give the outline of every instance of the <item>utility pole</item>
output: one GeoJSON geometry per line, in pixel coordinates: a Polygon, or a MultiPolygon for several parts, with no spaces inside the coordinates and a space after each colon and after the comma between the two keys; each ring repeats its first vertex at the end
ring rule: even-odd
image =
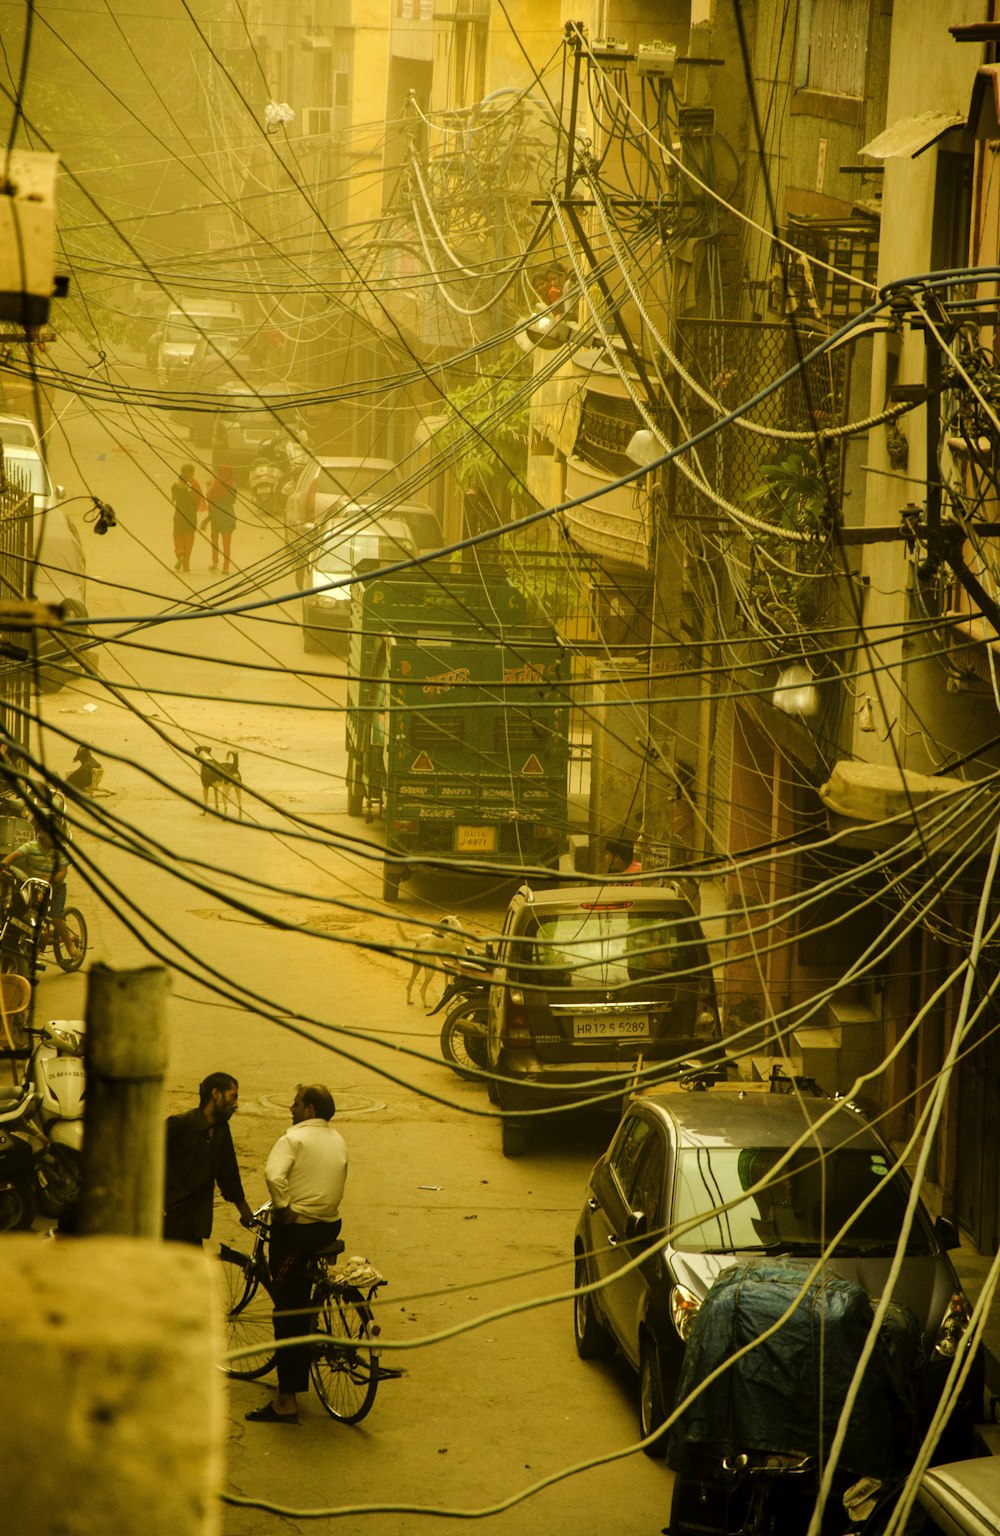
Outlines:
{"type": "Polygon", "coordinates": [[[80,1229],[84,1233],[159,1238],[162,1228],[164,1161],[163,1087],[167,1064],[166,1001],[169,979],[164,967],[153,966],[131,971],[116,971],[98,963],[88,974],[86,1049],[87,1088],[84,1133],[83,1176],[80,1203],[80,1229]]]}

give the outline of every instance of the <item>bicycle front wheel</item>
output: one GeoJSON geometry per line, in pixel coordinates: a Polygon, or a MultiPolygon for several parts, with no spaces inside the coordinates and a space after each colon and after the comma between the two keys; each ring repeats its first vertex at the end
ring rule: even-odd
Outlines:
{"type": "Polygon", "coordinates": [[[86,921],[79,909],[68,907],[64,910],[61,921],[65,926],[65,935],[53,928],[53,948],[56,961],[62,970],[68,972],[78,970],[86,957],[88,942],[88,933],[86,921]]]}
{"type": "Polygon", "coordinates": [[[274,1367],[276,1359],[272,1321],[272,1300],[247,1255],[221,1244],[219,1258],[220,1284],[226,1333],[227,1352],[259,1345],[259,1352],[223,1362],[222,1368],[229,1377],[240,1380],[255,1380],[265,1375],[274,1367]]]}
{"type": "Polygon", "coordinates": [[[359,1423],[370,1410],[376,1394],[379,1376],[378,1354],[371,1344],[372,1319],[370,1309],[357,1296],[332,1289],[314,1292],[314,1300],[320,1302],[313,1331],[326,1337],[313,1345],[311,1376],[319,1398],[328,1413],[343,1424],[359,1423]]]}

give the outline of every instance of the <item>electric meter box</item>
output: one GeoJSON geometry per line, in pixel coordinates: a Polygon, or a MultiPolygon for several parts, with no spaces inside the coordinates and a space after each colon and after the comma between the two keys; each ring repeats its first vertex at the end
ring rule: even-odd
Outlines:
{"type": "Polygon", "coordinates": [[[677,53],[676,46],[657,41],[649,43],[639,43],[636,55],[636,71],[639,76],[653,76],[669,79],[673,77],[677,53]]]}

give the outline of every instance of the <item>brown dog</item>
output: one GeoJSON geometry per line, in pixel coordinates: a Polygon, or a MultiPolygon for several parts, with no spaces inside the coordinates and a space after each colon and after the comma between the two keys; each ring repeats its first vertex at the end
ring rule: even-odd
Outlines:
{"type": "Polygon", "coordinates": [[[453,914],[442,918],[438,927],[412,936],[400,929],[407,949],[412,951],[412,965],[407,987],[406,1002],[411,1005],[414,986],[419,984],[421,998],[424,1008],[428,1008],[428,989],[433,978],[453,968],[448,965],[448,960],[464,959],[470,951],[460,919],[453,914]]]}
{"type": "Polygon", "coordinates": [[[242,819],[242,780],[239,768],[238,754],[230,749],[224,762],[215,759],[209,746],[200,746],[195,749],[195,754],[200,760],[200,771],[203,799],[203,815],[207,812],[211,799],[214,809],[228,816],[230,801],[235,804],[240,819],[242,819]]]}

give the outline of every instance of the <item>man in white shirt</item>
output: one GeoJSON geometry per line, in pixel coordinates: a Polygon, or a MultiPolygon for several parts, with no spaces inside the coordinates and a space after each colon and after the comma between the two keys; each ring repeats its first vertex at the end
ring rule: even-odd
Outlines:
{"type": "Polygon", "coordinates": [[[269,1258],[273,1284],[275,1339],[279,1346],[277,1358],[278,1396],[261,1407],[244,1415],[248,1421],[299,1424],[297,1394],[308,1390],[310,1353],[308,1345],[280,1348],[282,1340],[310,1333],[312,1322],[309,1312],[310,1283],[309,1260],[328,1247],[340,1233],[339,1208],[346,1182],[348,1154],[343,1138],[331,1123],[335,1112],[334,1099],[324,1084],[298,1085],[291,1107],[292,1127],[274,1145],[265,1163],[265,1178],[271,1198],[272,1212],[269,1258]]]}

